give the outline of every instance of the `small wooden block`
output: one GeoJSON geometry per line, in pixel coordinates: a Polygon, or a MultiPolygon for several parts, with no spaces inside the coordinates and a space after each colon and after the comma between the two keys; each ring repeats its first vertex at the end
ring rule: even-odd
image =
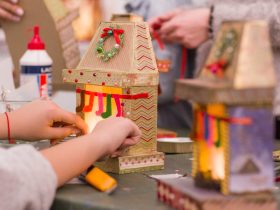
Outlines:
{"type": "Polygon", "coordinates": [[[156,153],[139,155],[130,156],[126,156],[114,158],[110,158],[104,161],[100,162],[96,162],[95,165],[101,169],[107,172],[109,172],[121,174],[137,172],[152,170],[159,170],[164,168],[164,154],[160,152],[154,152],[156,153]]]}
{"type": "Polygon", "coordinates": [[[191,153],[193,149],[193,141],[188,138],[159,138],[157,141],[157,149],[159,152],[170,153],[191,153]]]}
{"type": "Polygon", "coordinates": [[[277,210],[277,204],[276,200],[271,192],[249,194],[235,195],[230,195],[226,196],[218,192],[199,188],[195,187],[192,179],[188,177],[180,177],[182,178],[170,179],[158,180],[157,194],[159,200],[167,204],[176,209],[185,210],[277,210]]]}

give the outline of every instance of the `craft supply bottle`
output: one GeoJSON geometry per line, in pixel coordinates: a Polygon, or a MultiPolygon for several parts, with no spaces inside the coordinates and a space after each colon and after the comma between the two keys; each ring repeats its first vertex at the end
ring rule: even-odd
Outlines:
{"type": "Polygon", "coordinates": [[[40,39],[39,32],[39,26],[34,26],[34,35],[31,41],[28,43],[27,48],[28,48],[19,61],[21,70],[20,81],[20,85],[27,84],[30,79],[35,77],[37,81],[40,94],[40,97],[47,97],[51,96],[52,92],[52,66],[53,62],[48,54],[45,49],[45,43],[40,39]]]}

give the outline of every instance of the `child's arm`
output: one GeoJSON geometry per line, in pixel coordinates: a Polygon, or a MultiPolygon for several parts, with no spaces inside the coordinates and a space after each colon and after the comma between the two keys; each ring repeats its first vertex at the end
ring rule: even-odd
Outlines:
{"type": "Polygon", "coordinates": [[[131,121],[127,119],[123,118],[115,118],[113,117],[106,120],[99,122],[95,128],[92,133],[64,143],[42,151],[43,156],[50,162],[57,176],[58,180],[58,186],[60,186],[70,179],[78,175],[88,168],[92,164],[98,159],[103,156],[109,154],[116,152],[118,153],[121,150],[129,146],[136,144],[140,139],[141,132],[137,126],[131,121]]]}
{"type": "MultiPolygon", "coordinates": [[[[44,139],[62,139],[72,134],[83,133],[87,133],[87,126],[81,118],[75,114],[66,111],[62,109],[50,100],[44,100],[40,99],[27,104],[16,110],[8,113],[9,120],[10,126],[10,133],[12,139],[16,139],[32,141],[44,139]],[[62,127],[55,127],[58,122],[61,125],[65,125],[62,127]]],[[[8,130],[6,117],[4,114],[0,114],[0,139],[8,139],[8,130]]]]}
{"type": "Polygon", "coordinates": [[[128,119],[120,118],[110,118],[98,123],[92,134],[77,138],[45,150],[40,153],[31,146],[27,145],[16,146],[7,150],[0,148],[0,209],[19,210],[27,209],[34,210],[49,210],[55,194],[56,187],[60,186],[68,180],[79,174],[90,166],[96,160],[105,155],[114,153],[115,151],[119,152],[123,149],[138,142],[141,133],[137,126],[128,119]]]}

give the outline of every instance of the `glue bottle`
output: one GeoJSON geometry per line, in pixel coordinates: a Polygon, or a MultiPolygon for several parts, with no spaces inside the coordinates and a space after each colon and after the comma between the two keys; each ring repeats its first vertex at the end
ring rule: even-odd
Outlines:
{"type": "Polygon", "coordinates": [[[35,77],[37,81],[40,94],[40,97],[47,97],[51,96],[52,92],[52,66],[53,62],[48,54],[45,49],[45,43],[40,39],[39,32],[39,26],[34,26],[34,35],[32,39],[27,46],[28,50],[24,53],[19,62],[21,70],[20,81],[20,85],[26,84],[31,79],[35,77]]]}

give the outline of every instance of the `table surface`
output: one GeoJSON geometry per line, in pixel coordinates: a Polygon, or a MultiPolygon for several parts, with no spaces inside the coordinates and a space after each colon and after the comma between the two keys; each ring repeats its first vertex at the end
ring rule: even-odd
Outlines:
{"type": "Polygon", "coordinates": [[[56,195],[52,208],[52,210],[88,210],[95,209],[93,210],[105,209],[124,210],[122,209],[137,210],[149,209],[158,210],[164,210],[171,209],[157,200],[156,193],[156,181],[150,178],[148,175],[155,174],[169,174],[171,173],[190,174],[191,170],[191,154],[183,154],[177,155],[166,155],[165,162],[165,169],[163,170],[120,175],[112,174],[112,176],[116,178],[118,182],[118,187],[115,192],[110,195],[99,192],[87,185],[69,184],[59,189],[56,195]],[[178,170],[185,168],[186,170],[182,171],[178,170]]]}
{"type": "MultiPolygon", "coordinates": [[[[169,210],[170,208],[157,200],[156,185],[156,181],[150,178],[148,175],[155,174],[168,174],[172,173],[189,174],[191,173],[191,154],[171,154],[165,156],[165,169],[163,170],[121,175],[112,174],[112,176],[116,178],[118,182],[118,187],[113,194],[109,195],[99,192],[87,185],[67,185],[59,189],[56,196],[51,210],[92,210],[90,209],[98,210],[102,209],[103,210],[107,209],[112,210],[125,210],[123,209],[136,210],[150,209],[157,210],[169,210]]],[[[274,192],[279,204],[280,202],[280,193],[278,189],[274,192]]],[[[277,183],[276,189],[280,187],[277,183]]]]}

